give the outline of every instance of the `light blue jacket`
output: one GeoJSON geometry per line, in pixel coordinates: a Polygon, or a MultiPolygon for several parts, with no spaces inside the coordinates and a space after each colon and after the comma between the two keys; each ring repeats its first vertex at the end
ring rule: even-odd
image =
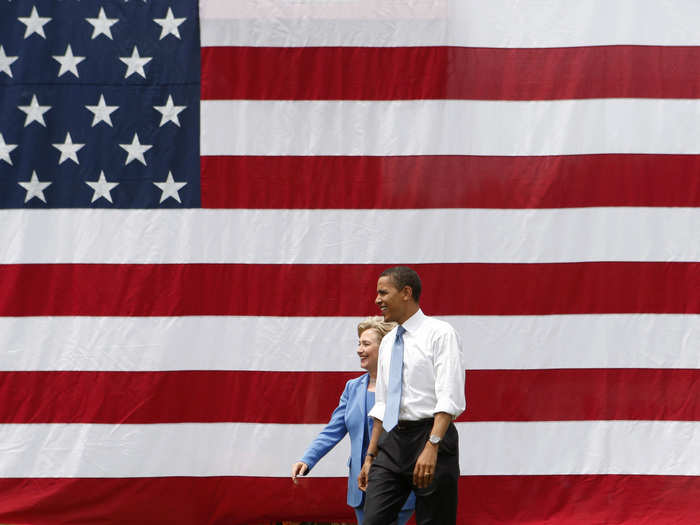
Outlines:
{"type": "MultiPolygon", "coordinates": [[[[358,487],[357,480],[363,464],[371,434],[373,419],[368,417],[366,409],[366,392],[370,374],[365,374],[347,382],[337,407],[334,411],[329,422],[308,448],[301,460],[308,465],[310,471],[320,459],[324,456],[349,432],[352,451],[348,462],[349,470],[347,502],[351,507],[363,506],[364,494],[358,487]],[[368,433],[364,441],[365,432],[368,433]]],[[[415,495],[411,493],[402,509],[413,509],[415,505],[415,495]]]]}

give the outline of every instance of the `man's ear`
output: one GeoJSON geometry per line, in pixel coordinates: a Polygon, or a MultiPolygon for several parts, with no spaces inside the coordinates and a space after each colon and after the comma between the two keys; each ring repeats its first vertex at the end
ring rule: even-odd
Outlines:
{"type": "Polygon", "coordinates": [[[402,297],[404,301],[407,301],[412,298],[412,288],[408,285],[406,285],[402,290],[402,297]]]}

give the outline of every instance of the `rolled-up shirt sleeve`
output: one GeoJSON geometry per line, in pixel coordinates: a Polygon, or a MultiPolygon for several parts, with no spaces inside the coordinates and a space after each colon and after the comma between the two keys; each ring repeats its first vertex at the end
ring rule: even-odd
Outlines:
{"type": "Polygon", "coordinates": [[[375,387],[375,402],[374,407],[370,410],[369,415],[383,422],[386,405],[387,383],[388,376],[385,379],[385,373],[388,374],[388,362],[386,363],[384,357],[391,352],[391,347],[383,342],[389,339],[385,337],[380,345],[377,367],[377,377],[375,387]]]}
{"type": "Polygon", "coordinates": [[[461,342],[458,335],[453,328],[439,336],[435,342],[434,355],[436,404],[433,413],[444,412],[456,418],[466,409],[465,384],[465,369],[461,342]]]}

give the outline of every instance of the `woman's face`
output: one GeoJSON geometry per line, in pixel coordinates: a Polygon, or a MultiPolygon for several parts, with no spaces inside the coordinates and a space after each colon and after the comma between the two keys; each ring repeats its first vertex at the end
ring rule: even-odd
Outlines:
{"type": "Polygon", "coordinates": [[[380,338],[375,329],[369,328],[360,334],[357,352],[360,359],[360,367],[372,373],[376,372],[380,338]]]}

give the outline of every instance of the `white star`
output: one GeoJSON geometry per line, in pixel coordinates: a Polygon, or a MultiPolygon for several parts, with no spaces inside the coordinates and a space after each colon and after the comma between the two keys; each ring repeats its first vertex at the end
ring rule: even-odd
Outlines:
{"type": "Polygon", "coordinates": [[[97,18],[84,18],[94,27],[91,39],[93,39],[102,34],[113,40],[110,28],[120,20],[117,18],[107,18],[103,7],[100,8],[97,18]]]}
{"type": "Polygon", "coordinates": [[[68,44],[64,56],[57,55],[52,57],[61,64],[58,74],[58,78],[67,72],[73,73],[76,78],[79,78],[77,67],[79,63],[86,59],[84,56],[74,56],[70,44],[68,44]]]}
{"type": "Polygon", "coordinates": [[[35,121],[46,127],[43,115],[53,107],[49,106],[40,106],[37,99],[36,95],[34,94],[31,101],[30,105],[26,106],[18,106],[18,109],[26,113],[26,117],[24,127],[26,127],[31,123],[35,121]]]}
{"type": "Polygon", "coordinates": [[[186,19],[186,17],[178,18],[174,18],[172,10],[169,6],[166,17],[152,20],[162,27],[161,35],[159,39],[163,39],[167,35],[171,34],[179,39],[180,39],[179,27],[186,19]]]}
{"type": "Polygon", "coordinates": [[[11,165],[13,164],[10,156],[10,152],[17,148],[17,144],[6,144],[3,136],[0,132],[0,159],[6,162],[11,165]]]}
{"type": "Polygon", "coordinates": [[[98,198],[104,198],[111,203],[113,202],[111,196],[111,190],[120,184],[107,182],[106,178],[103,171],[101,171],[98,180],[93,182],[87,181],[86,180],[86,184],[91,187],[94,191],[91,202],[95,202],[98,198]]]}
{"type": "Polygon", "coordinates": [[[144,65],[151,61],[153,57],[140,57],[139,53],[136,46],[134,46],[131,57],[119,57],[119,59],[127,65],[127,70],[124,79],[135,73],[137,73],[144,78],[146,78],[144,69],[144,65]]]}
{"type": "Polygon", "coordinates": [[[46,39],[43,26],[52,19],[49,17],[40,17],[35,6],[33,6],[32,11],[29,17],[18,17],[19,21],[26,25],[26,31],[25,29],[24,39],[28,38],[31,34],[36,33],[45,39],[46,39]]]}
{"type": "Polygon", "coordinates": [[[85,143],[73,143],[69,132],[68,134],[67,132],[65,141],[63,144],[59,143],[51,145],[61,151],[61,155],[58,164],[62,164],[65,160],[69,159],[73,161],[77,164],[79,164],[77,152],[84,147],[85,143]]]}
{"type": "Polygon", "coordinates": [[[0,71],[5,73],[12,78],[13,76],[10,66],[13,63],[19,58],[16,56],[8,56],[6,55],[2,45],[0,45],[0,71]]]}
{"type": "Polygon", "coordinates": [[[138,137],[136,133],[135,133],[131,144],[119,144],[119,146],[125,150],[128,154],[125,163],[126,166],[133,160],[137,160],[145,166],[147,165],[144,156],[145,152],[152,148],[152,145],[141,145],[138,137]]]}
{"type": "Polygon", "coordinates": [[[168,198],[172,198],[181,204],[181,200],[178,191],[188,183],[184,182],[175,182],[170,171],[165,182],[154,182],[154,184],[160,189],[162,193],[159,202],[161,203],[168,198]]]}
{"type": "Polygon", "coordinates": [[[99,123],[104,121],[106,123],[111,127],[113,127],[110,114],[119,109],[119,106],[107,106],[103,94],[101,94],[97,105],[93,106],[86,105],[85,107],[94,114],[93,122],[92,123],[92,127],[96,126],[99,123]]]}
{"type": "Polygon", "coordinates": [[[17,183],[26,190],[25,203],[35,197],[41,200],[46,203],[46,200],[43,191],[45,189],[53,183],[49,182],[40,182],[35,171],[33,171],[30,181],[26,182],[19,182],[17,183]]]}
{"type": "Polygon", "coordinates": [[[162,114],[161,121],[159,127],[161,127],[168,122],[172,122],[179,127],[180,125],[178,116],[180,112],[187,108],[187,106],[177,106],[173,104],[173,100],[171,95],[169,95],[166,104],[162,106],[154,106],[154,110],[155,109],[162,114]]]}

